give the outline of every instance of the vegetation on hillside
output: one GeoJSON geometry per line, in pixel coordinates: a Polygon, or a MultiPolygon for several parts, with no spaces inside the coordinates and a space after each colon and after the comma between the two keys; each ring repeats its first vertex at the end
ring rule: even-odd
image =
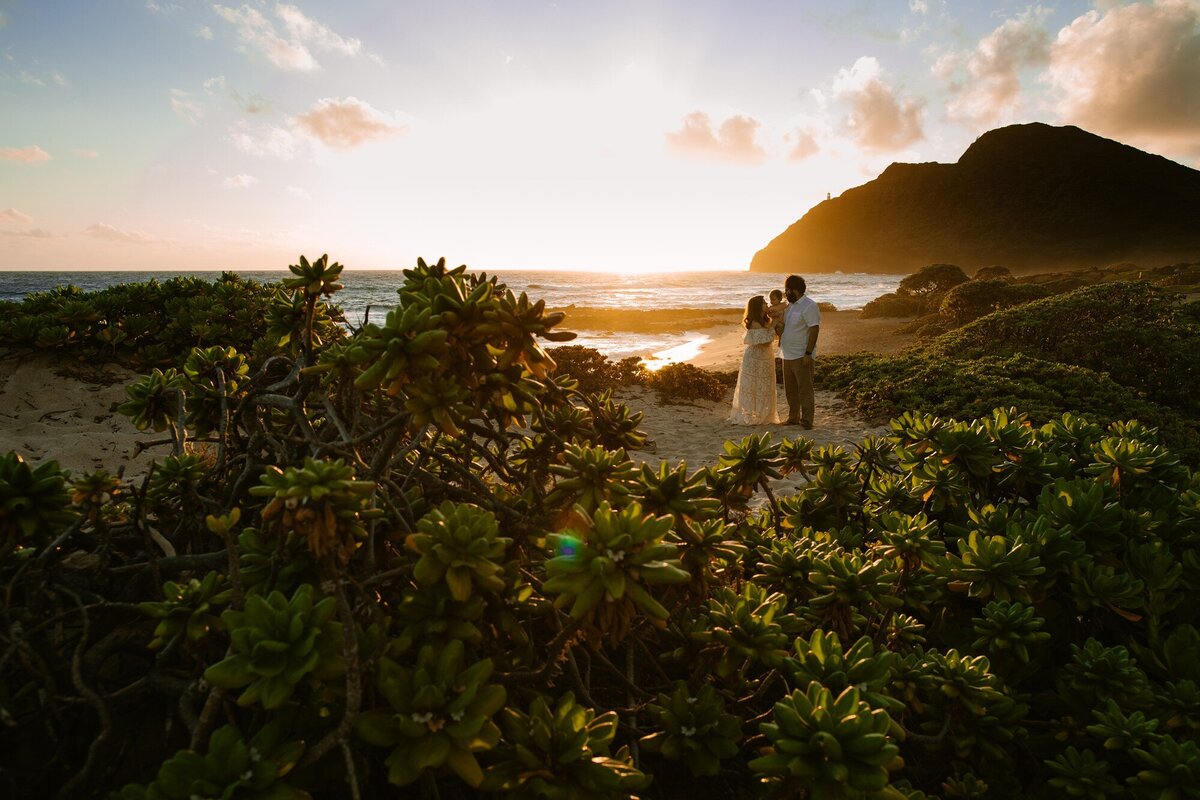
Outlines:
{"type": "Polygon", "coordinates": [[[405,272],[398,305],[383,322],[337,338],[316,335],[322,301],[339,289],[340,268],[325,261],[298,264],[283,292],[306,313],[273,334],[273,353],[252,363],[225,342],[207,341],[178,363],[175,383],[151,373],[131,386],[123,414],[170,433],[171,450],[138,485],[103,472],[66,476],[56,465],[0,456],[0,792],[9,797],[234,798],[374,797],[402,791],[419,798],[805,797],[809,798],[1188,797],[1200,783],[1200,609],[1187,599],[1200,589],[1200,479],[1159,444],[1154,430],[1135,422],[1101,426],[1069,413],[1039,424],[1012,408],[961,421],[917,412],[898,416],[887,435],[846,450],[756,435],[728,444],[716,467],[634,465],[627,453],[645,443],[639,416],[607,395],[581,392],[540,343],[566,340],[557,315],[491,278],[424,262],[405,272]],[[779,478],[798,471],[809,480],[796,494],[777,492],[779,478]]]}
{"type": "MultiPolygon", "coordinates": [[[[1167,441],[1190,460],[1200,455],[1200,400],[1191,389],[1200,379],[1200,306],[1180,302],[1179,296],[1149,283],[1102,283],[987,314],[970,323],[892,356],[859,355],[823,358],[818,378],[822,385],[837,390],[867,413],[885,417],[914,408],[941,415],[975,416],[1003,402],[1016,404],[1038,421],[1048,421],[1070,410],[1109,422],[1135,417],[1159,429],[1167,441]]],[[[947,294],[942,307],[958,289],[972,285],[964,282],[947,294]]]]}

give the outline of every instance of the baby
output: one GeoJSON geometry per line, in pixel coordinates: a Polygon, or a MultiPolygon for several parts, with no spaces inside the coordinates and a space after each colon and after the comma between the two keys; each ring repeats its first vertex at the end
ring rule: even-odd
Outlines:
{"type": "Polygon", "coordinates": [[[781,290],[777,289],[769,292],[769,298],[771,302],[766,311],[777,336],[782,333],[783,323],[783,316],[788,306],[784,299],[784,294],[781,290]]]}

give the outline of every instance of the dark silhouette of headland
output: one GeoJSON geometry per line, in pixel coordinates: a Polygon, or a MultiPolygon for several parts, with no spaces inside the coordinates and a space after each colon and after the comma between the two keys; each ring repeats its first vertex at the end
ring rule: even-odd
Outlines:
{"type": "Polygon", "coordinates": [[[820,203],[754,255],[750,270],[768,272],[877,272],[908,273],[930,263],[952,263],[969,270],[988,265],[1002,265],[1017,273],[1105,266],[1120,261],[1148,265],[1200,260],[1200,171],[1074,127],[1030,123],[999,128],[981,135],[955,163],[893,163],[877,179],[820,203]]]}

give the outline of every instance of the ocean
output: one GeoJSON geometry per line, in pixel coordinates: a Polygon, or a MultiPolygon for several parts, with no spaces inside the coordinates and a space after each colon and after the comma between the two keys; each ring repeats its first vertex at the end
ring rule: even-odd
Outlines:
{"type": "MultiPolygon", "coordinates": [[[[544,299],[550,308],[601,309],[642,312],[669,311],[674,314],[692,309],[691,319],[702,318],[706,311],[743,308],[748,298],[782,286],[785,275],[731,271],[631,273],[536,270],[502,270],[494,273],[515,292],[526,291],[531,297],[544,299]]],[[[568,325],[580,334],[573,343],[594,347],[612,358],[665,353],[697,341],[703,334],[684,322],[681,329],[646,330],[646,324],[623,326],[620,314],[606,314],[603,325],[588,330],[568,325]]],[[[220,276],[220,271],[0,271],[0,300],[20,301],[27,294],[69,284],[91,292],[115,284],[190,275],[212,280],[220,276]]],[[[403,278],[399,270],[348,270],[343,273],[344,289],[333,298],[353,325],[367,319],[378,322],[396,302],[396,290],[403,278]]],[[[856,273],[832,273],[807,276],[809,296],[818,301],[833,303],[839,310],[860,308],[871,299],[895,290],[903,276],[856,273]]],[[[284,271],[239,271],[243,277],[264,282],[274,282],[289,274],[284,271]]],[[[646,312],[628,316],[647,317],[646,312]]]]}

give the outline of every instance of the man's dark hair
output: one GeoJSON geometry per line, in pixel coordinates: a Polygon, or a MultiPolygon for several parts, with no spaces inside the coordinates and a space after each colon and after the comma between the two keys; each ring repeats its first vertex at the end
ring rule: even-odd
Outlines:
{"type": "Polygon", "coordinates": [[[792,274],[794,275],[789,275],[785,282],[785,289],[794,290],[801,295],[804,295],[806,291],[806,282],[801,276],[792,274]]]}

